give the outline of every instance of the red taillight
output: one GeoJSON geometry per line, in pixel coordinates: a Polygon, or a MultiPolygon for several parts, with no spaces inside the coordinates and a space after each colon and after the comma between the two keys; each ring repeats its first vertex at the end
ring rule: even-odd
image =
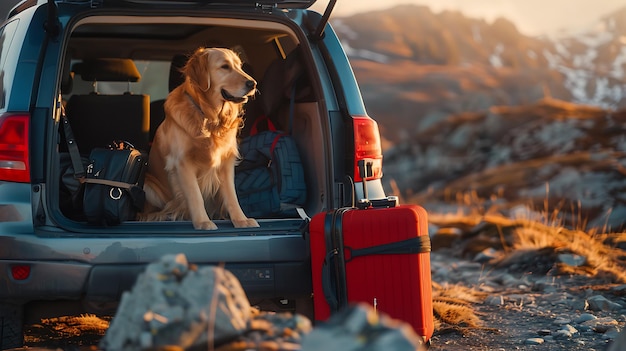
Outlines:
{"type": "Polygon", "coordinates": [[[0,117],[0,181],[30,182],[29,149],[28,150],[29,140],[29,115],[19,114],[7,114],[0,117]]]}
{"type": "Polygon", "coordinates": [[[15,266],[11,266],[11,274],[13,279],[16,280],[23,280],[27,279],[30,275],[31,269],[31,267],[27,265],[13,265],[15,266]]]}
{"type": "Polygon", "coordinates": [[[355,116],[353,120],[355,151],[354,174],[354,179],[356,183],[362,181],[362,177],[359,170],[359,161],[362,161],[366,159],[373,161],[371,177],[367,177],[366,179],[377,179],[382,178],[382,150],[379,131],[377,124],[374,120],[366,116],[355,116]]]}

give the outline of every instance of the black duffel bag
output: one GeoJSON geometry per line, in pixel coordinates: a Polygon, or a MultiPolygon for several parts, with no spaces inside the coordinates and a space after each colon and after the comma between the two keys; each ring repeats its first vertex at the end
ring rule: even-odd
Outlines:
{"type": "Polygon", "coordinates": [[[89,223],[101,225],[116,225],[128,220],[134,220],[136,216],[143,208],[145,200],[145,194],[143,190],[143,181],[147,163],[147,157],[134,148],[124,149],[117,149],[95,148],[90,154],[84,181],[83,209],[85,217],[89,223]]]}

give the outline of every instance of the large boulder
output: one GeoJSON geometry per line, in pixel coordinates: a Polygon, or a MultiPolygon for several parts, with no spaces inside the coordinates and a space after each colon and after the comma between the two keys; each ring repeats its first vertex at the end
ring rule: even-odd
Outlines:
{"type": "Polygon", "coordinates": [[[198,269],[194,265],[189,265],[184,254],[165,256],[159,261],[149,265],[139,277],[132,290],[123,294],[118,310],[105,336],[99,346],[106,350],[135,350],[156,349],[174,345],[182,349],[187,349],[197,345],[207,345],[209,341],[216,345],[235,339],[245,331],[251,318],[251,307],[248,299],[237,278],[230,272],[220,267],[209,266],[198,269]]]}

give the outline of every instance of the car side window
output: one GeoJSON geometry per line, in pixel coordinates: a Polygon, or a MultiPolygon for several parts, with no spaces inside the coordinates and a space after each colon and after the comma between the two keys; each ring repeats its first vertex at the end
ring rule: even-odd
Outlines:
{"type": "Polygon", "coordinates": [[[8,94],[7,89],[10,89],[10,80],[12,79],[12,75],[10,76],[5,73],[5,66],[10,52],[10,48],[13,41],[13,38],[17,29],[18,19],[5,24],[4,26],[0,28],[0,111],[6,110],[6,102],[8,94]]]}

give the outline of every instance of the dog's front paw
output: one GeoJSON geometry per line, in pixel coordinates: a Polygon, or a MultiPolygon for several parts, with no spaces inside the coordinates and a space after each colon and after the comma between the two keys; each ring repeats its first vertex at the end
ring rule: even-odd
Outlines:
{"type": "Polygon", "coordinates": [[[253,227],[259,227],[258,223],[255,219],[251,218],[244,218],[246,219],[236,220],[232,220],[234,227],[238,228],[253,227]]]}
{"type": "Polygon", "coordinates": [[[192,222],[195,230],[215,230],[218,228],[216,224],[213,222],[209,220],[210,221],[194,221],[192,222]]]}

